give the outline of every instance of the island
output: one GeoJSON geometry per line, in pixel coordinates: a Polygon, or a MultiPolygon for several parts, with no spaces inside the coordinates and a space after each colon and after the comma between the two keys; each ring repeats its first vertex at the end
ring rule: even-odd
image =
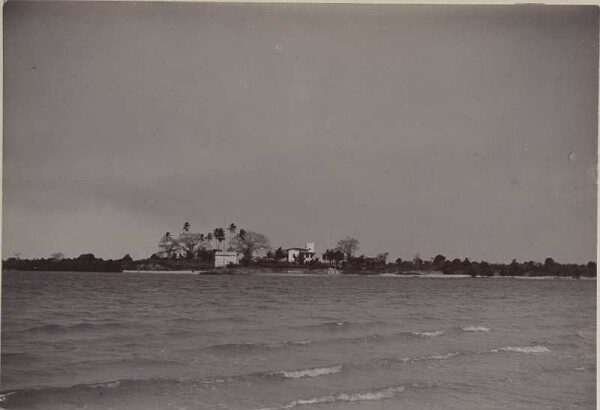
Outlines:
{"type": "Polygon", "coordinates": [[[321,255],[317,254],[314,241],[292,248],[272,247],[266,234],[240,229],[232,222],[226,228],[218,227],[207,233],[192,232],[190,223],[186,221],[177,237],[166,231],[158,241],[158,251],[146,258],[135,260],[128,254],[119,259],[102,259],[89,252],[74,258],[67,258],[61,253],[56,253],[47,258],[22,259],[19,254],[2,261],[2,270],[35,271],[131,272],[188,272],[206,275],[244,275],[260,273],[279,273],[389,275],[420,276],[517,277],[596,278],[596,262],[591,261],[586,264],[560,263],[549,257],[542,262],[534,261],[495,263],[484,261],[472,261],[468,258],[448,258],[440,254],[427,259],[417,254],[410,260],[397,259],[388,262],[389,252],[378,253],[374,256],[358,255],[359,242],[356,238],[348,237],[339,240],[334,247],[326,249],[321,255]]]}

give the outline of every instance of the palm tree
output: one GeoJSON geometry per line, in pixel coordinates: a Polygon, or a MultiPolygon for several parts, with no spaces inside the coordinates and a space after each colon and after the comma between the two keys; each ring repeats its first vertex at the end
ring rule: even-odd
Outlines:
{"type": "Polygon", "coordinates": [[[167,231],[163,236],[160,241],[159,244],[159,248],[166,254],[167,258],[171,258],[173,251],[176,247],[177,245],[173,239],[171,233],[167,231]]]}
{"type": "Polygon", "coordinates": [[[244,240],[246,236],[246,231],[244,229],[240,229],[239,234],[240,239],[244,240]]]}
{"type": "Polygon", "coordinates": [[[225,232],[223,228],[215,228],[213,232],[213,235],[215,239],[219,242],[219,250],[220,248],[221,243],[225,238],[225,232]]]}
{"type": "Polygon", "coordinates": [[[206,240],[209,242],[211,249],[212,247],[213,234],[210,232],[206,235],[206,240]]]}
{"type": "Polygon", "coordinates": [[[237,230],[237,226],[233,223],[231,223],[227,229],[230,234],[231,238],[234,235],[237,230]]]}
{"type": "Polygon", "coordinates": [[[186,221],[183,226],[183,231],[185,232],[189,232],[191,225],[190,223],[186,221]]]}

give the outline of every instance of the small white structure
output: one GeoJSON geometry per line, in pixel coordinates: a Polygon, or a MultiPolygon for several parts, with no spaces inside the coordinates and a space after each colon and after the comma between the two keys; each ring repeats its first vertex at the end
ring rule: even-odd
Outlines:
{"type": "Polygon", "coordinates": [[[215,254],[215,267],[226,267],[230,265],[239,265],[239,254],[235,252],[217,251],[215,254]]]}
{"type": "Polygon", "coordinates": [[[295,247],[297,248],[290,248],[286,249],[288,257],[287,258],[288,262],[293,263],[301,264],[315,260],[315,243],[306,243],[304,248],[295,247]]]}

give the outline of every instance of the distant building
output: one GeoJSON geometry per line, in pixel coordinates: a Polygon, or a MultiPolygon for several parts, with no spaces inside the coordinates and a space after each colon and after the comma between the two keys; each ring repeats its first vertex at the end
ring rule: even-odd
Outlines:
{"type": "Polygon", "coordinates": [[[306,243],[305,248],[294,247],[296,248],[289,248],[285,250],[287,253],[287,261],[291,263],[303,264],[315,260],[315,243],[306,243]]]}
{"type": "Polygon", "coordinates": [[[239,265],[239,255],[237,252],[217,251],[215,254],[215,267],[225,267],[231,265],[239,265]]]}
{"type": "Polygon", "coordinates": [[[166,251],[161,251],[156,254],[157,255],[162,258],[169,259],[182,259],[186,257],[186,253],[184,250],[180,249],[173,249],[170,253],[166,251]]]}

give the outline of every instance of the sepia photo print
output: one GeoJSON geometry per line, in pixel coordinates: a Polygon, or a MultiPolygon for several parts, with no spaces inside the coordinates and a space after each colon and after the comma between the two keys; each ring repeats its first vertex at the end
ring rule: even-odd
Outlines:
{"type": "Polygon", "coordinates": [[[377,410],[591,410],[596,408],[596,299],[599,14],[597,5],[462,5],[143,2],[9,1],[3,5],[4,73],[0,408],[31,410],[339,410],[346,409],[377,410]]]}

